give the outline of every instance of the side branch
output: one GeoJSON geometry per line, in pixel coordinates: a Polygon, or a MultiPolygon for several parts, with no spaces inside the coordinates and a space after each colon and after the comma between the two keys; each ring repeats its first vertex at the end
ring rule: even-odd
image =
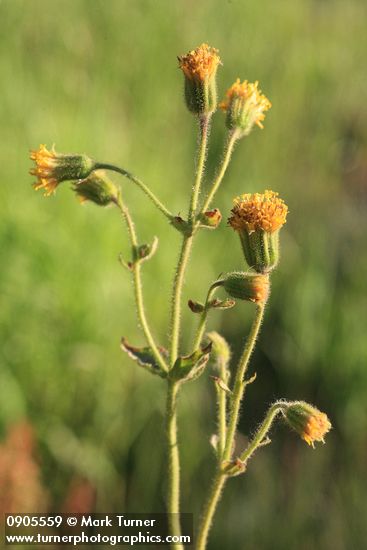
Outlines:
{"type": "Polygon", "coordinates": [[[95,165],[95,169],[104,169],[116,172],[126,177],[140,188],[150,199],[153,203],[171,222],[174,217],[173,214],[169,211],[147,186],[142,181],[132,174],[124,169],[111,164],[102,163],[98,163],[95,165]]]}
{"type": "Polygon", "coordinates": [[[233,152],[234,146],[239,137],[235,129],[229,133],[222,162],[219,169],[218,173],[212,184],[211,188],[208,194],[200,213],[202,214],[208,210],[215,195],[222,181],[227,169],[233,152]]]}
{"type": "MultiPolygon", "coordinates": [[[[133,275],[134,291],[137,309],[140,322],[147,341],[159,366],[166,372],[168,371],[168,366],[165,361],[155,342],[146,317],[142,290],[141,271],[141,266],[139,261],[133,263],[132,271],[133,275]]],[[[117,201],[117,205],[121,212],[126,223],[131,244],[133,251],[138,245],[137,237],[134,224],[127,206],[123,202],[120,195],[117,201]]]]}

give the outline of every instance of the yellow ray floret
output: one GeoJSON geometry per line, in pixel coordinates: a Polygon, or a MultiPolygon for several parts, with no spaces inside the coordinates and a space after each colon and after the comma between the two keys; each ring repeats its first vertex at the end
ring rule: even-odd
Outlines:
{"type": "Polygon", "coordinates": [[[58,165],[58,156],[53,147],[51,151],[48,151],[45,145],[40,145],[38,150],[31,151],[30,155],[30,159],[34,161],[36,165],[29,173],[37,177],[37,181],[34,185],[35,190],[41,189],[45,189],[45,195],[49,195],[53,193],[58,185],[59,181],[55,176],[55,169],[58,165]]]}
{"type": "Polygon", "coordinates": [[[329,432],[331,428],[331,424],[326,414],[321,412],[317,412],[309,417],[307,423],[301,436],[307,443],[313,447],[315,441],[320,441],[324,443],[324,437],[328,431],[329,432]]]}
{"type": "Polygon", "coordinates": [[[261,230],[272,233],[281,227],[286,221],[286,217],[288,212],[288,208],[284,201],[278,197],[278,193],[268,190],[263,193],[244,194],[234,199],[234,206],[231,212],[232,214],[228,221],[232,228],[238,231],[245,230],[250,233],[257,230],[261,230]]]}
{"type": "Polygon", "coordinates": [[[179,66],[183,71],[186,77],[192,80],[196,80],[203,81],[213,75],[221,61],[218,55],[218,50],[204,43],[200,45],[200,46],[183,56],[178,57],[179,66]]]}
{"type": "Polygon", "coordinates": [[[262,122],[265,118],[265,112],[269,110],[272,105],[268,98],[258,89],[258,81],[251,83],[246,80],[241,83],[239,77],[230,88],[226,91],[226,99],[219,104],[219,106],[222,110],[226,111],[231,108],[234,101],[237,100],[241,103],[242,109],[250,113],[254,124],[257,124],[261,128],[263,128],[262,122]]]}

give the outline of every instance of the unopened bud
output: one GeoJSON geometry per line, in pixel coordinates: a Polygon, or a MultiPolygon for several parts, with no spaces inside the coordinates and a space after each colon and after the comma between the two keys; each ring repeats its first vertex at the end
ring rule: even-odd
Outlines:
{"type": "Polygon", "coordinates": [[[111,203],[115,203],[118,197],[119,190],[111,180],[105,175],[104,171],[99,170],[94,172],[86,178],[74,184],[73,189],[78,196],[81,202],[90,201],[100,206],[106,206],[111,203]]]}
{"type": "Polygon", "coordinates": [[[229,345],[223,336],[221,336],[217,331],[213,331],[207,334],[207,336],[212,344],[212,357],[214,361],[215,366],[218,371],[227,369],[231,356],[231,351],[229,345]]]}
{"type": "Polygon", "coordinates": [[[30,171],[31,175],[37,176],[37,181],[34,185],[35,190],[44,189],[46,196],[50,195],[55,192],[56,188],[61,182],[77,180],[87,177],[92,171],[95,165],[94,161],[86,155],[76,154],[58,154],[53,147],[49,152],[45,145],[41,145],[37,151],[31,151],[30,158],[34,161],[36,166],[30,171]]]}
{"type": "Polygon", "coordinates": [[[232,214],[228,221],[232,228],[238,232],[245,257],[249,267],[253,268],[259,273],[266,273],[274,269],[278,263],[279,259],[279,231],[286,221],[286,217],[289,209],[282,199],[278,198],[278,193],[267,190],[263,193],[245,194],[235,199],[232,214]]]}
{"type": "Polygon", "coordinates": [[[189,111],[199,116],[207,115],[212,113],[216,110],[217,104],[216,74],[220,59],[218,55],[218,50],[203,43],[201,46],[178,58],[179,62],[179,66],[183,71],[185,79],[185,97],[187,106],[189,111]]]}
{"type": "Polygon", "coordinates": [[[265,303],[268,299],[270,284],[268,274],[263,274],[240,272],[233,272],[227,274],[221,278],[222,285],[226,291],[231,297],[243,300],[245,300],[257,303],[265,303]]]}
{"type": "Polygon", "coordinates": [[[202,226],[209,229],[214,229],[218,227],[221,221],[222,217],[221,213],[218,209],[214,209],[214,210],[207,211],[200,215],[200,222],[201,226],[202,226]]]}

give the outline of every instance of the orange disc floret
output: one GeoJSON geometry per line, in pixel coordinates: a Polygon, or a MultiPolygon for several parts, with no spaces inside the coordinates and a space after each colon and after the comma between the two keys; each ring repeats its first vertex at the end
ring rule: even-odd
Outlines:
{"type": "Polygon", "coordinates": [[[320,411],[315,407],[303,401],[296,401],[294,402],[284,403],[285,408],[284,415],[289,424],[300,436],[306,442],[313,447],[315,442],[320,441],[324,443],[324,437],[330,430],[332,426],[326,414],[320,411]]]}
{"type": "Polygon", "coordinates": [[[204,81],[206,79],[211,77],[215,73],[217,68],[221,61],[216,48],[211,47],[207,44],[203,42],[200,46],[184,55],[178,57],[179,65],[186,77],[192,80],[204,81]]]}
{"type": "Polygon", "coordinates": [[[30,159],[34,161],[36,165],[30,172],[30,174],[37,177],[37,181],[34,185],[35,190],[41,189],[45,189],[45,195],[49,195],[53,193],[58,185],[59,181],[55,176],[55,169],[58,163],[57,155],[53,147],[50,152],[43,143],[38,150],[31,151],[30,155],[30,159]]]}
{"type": "Polygon", "coordinates": [[[231,211],[232,215],[227,222],[237,231],[246,230],[249,234],[257,230],[262,230],[270,233],[274,232],[284,225],[288,211],[288,208],[284,201],[278,197],[278,193],[268,190],[263,193],[245,194],[234,199],[234,206],[231,211]]]}
{"type": "Polygon", "coordinates": [[[237,119],[237,123],[241,126],[241,122],[245,125],[249,123],[258,125],[261,128],[263,128],[262,122],[265,118],[265,112],[269,110],[272,105],[268,98],[264,95],[258,87],[258,81],[251,83],[246,80],[241,83],[239,77],[230,88],[226,91],[226,99],[222,101],[219,105],[220,108],[225,111],[229,111],[233,108],[233,117],[237,119]]]}
{"type": "Polygon", "coordinates": [[[314,441],[319,441],[324,442],[324,437],[328,431],[329,432],[331,428],[331,424],[326,414],[318,411],[311,415],[308,420],[304,428],[304,430],[301,436],[309,445],[314,446],[314,441]]]}
{"type": "Polygon", "coordinates": [[[258,275],[253,278],[253,299],[250,301],[259,302],[263,302],[267,300],[269,293],[269,277],[262,275],[258,275]]]}

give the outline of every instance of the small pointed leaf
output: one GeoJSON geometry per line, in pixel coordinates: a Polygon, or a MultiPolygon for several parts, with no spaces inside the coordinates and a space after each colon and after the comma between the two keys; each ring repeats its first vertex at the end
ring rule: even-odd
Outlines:
{"type": "MultiPolygon", "coordinates": [[[[130,345],[125,338],[121,338],[121,349],[126,352],[129,356],[141,366],[145,368],[151,372],[151,373],[156,374],[164,378],[166,374],[159,366],[150,347],[142,347],[140,348],[130,345]]],[[[161,354],[168,358],[168,353],[164,348],[160,348],[161,354]]]]}
{"type": "Polygon", "coordinates": [[[216,299],[212,299],[208,304],[208,308],[223,309],[228,309],[234,307],[236,303],[235,300],[230,299],[222,300],[216,299]]]}
{"type": "Polygon", "coordinates": [[[192,225],[190,224],[179,215],[175,216],[171,219],[171,224],[174,227],[184,235],[189,237],[192,233],[192,225]]]}
{"type": "Polygon", "coordinates": [[[137,257],[137,260],[144,261],[149,260],[155,253],[157,249],[158,245],[158,238],[154,237],[152,244],[143,244],[138,246],[137,249],[136,253],[137,257]]]}
{"type": "Polygon", "coordinates": [[[219,377],[217,376],[211,376],[211,377],[214,381],[217,387],[223,391],[224,391],[227,393],[231,394],[232,392],[225,382],[219,377]]]}
{"type": "Polygon", "coordinates": [[[203,312],[205,308],[203,304],[199,302],[194,302],[194,301],[190,299],[188,302],[188,305],[190,309],[193,313],[201,313],[203,312]]]}
{"type": "Polygon", "coordinates": [[[170,376],[175,380],[180,380],[184,381],[193,380],[199,377],[202,373],[208,361],[212,345],[211,341],[207,346],[194,352],[190,356],[179,357],[176,361],[171,371],[170,372],[170,376]]]}

